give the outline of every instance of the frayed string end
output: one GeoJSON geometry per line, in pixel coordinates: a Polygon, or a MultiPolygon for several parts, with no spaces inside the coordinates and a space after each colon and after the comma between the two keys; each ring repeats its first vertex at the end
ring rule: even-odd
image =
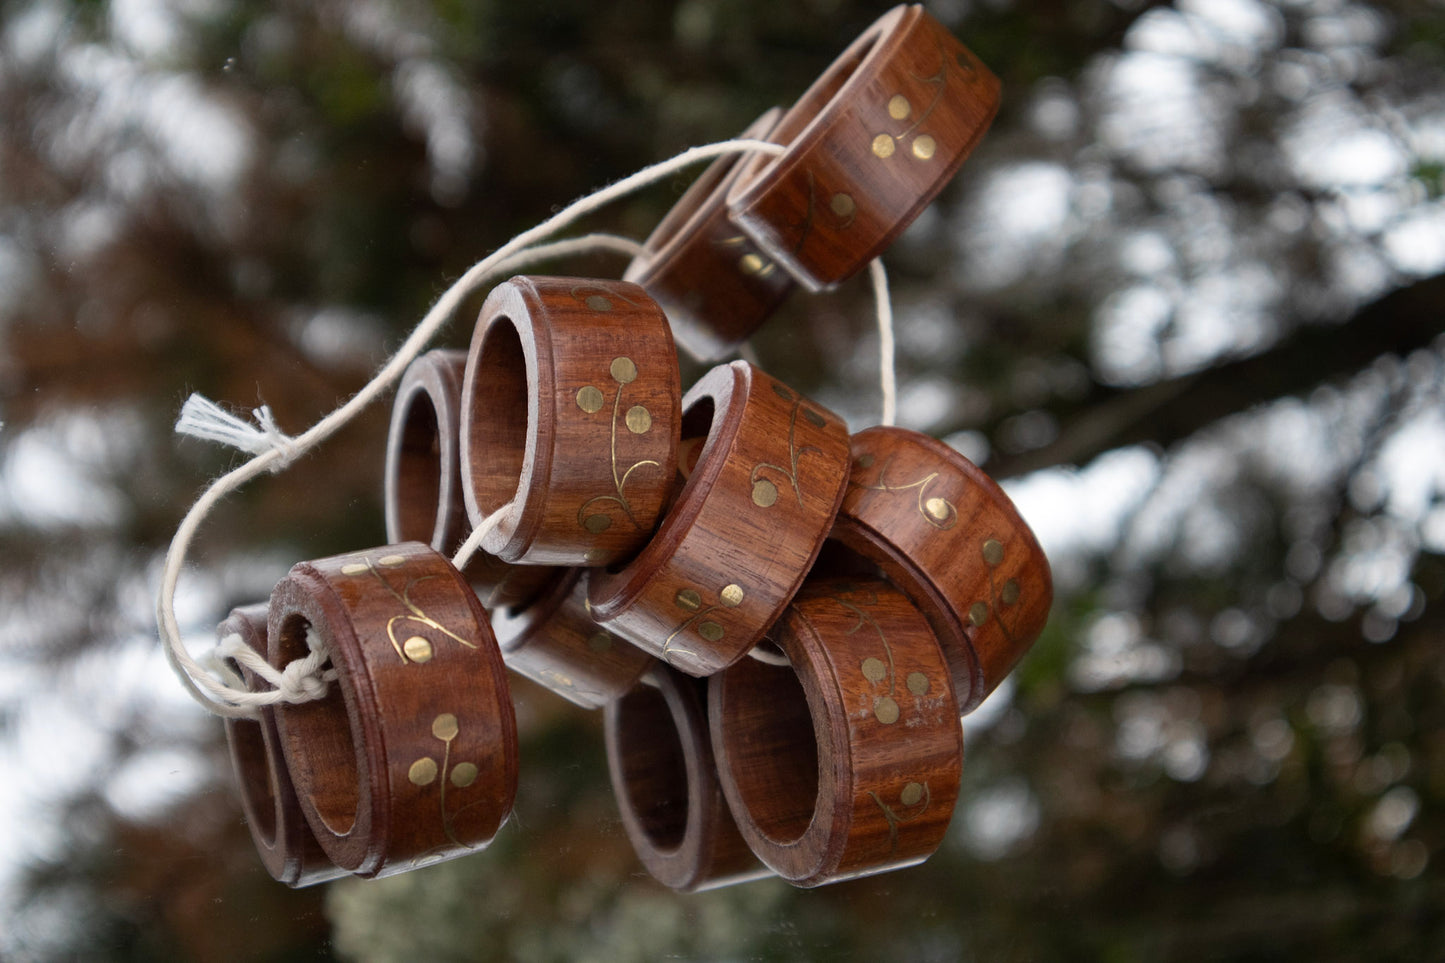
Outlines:
{"type": "Polygon", "coordinates": [[[197,393],[192,393],[184,404],[174,429],[179,434],[223,444],[254,455],[261,455],[271,451],[280,451],[283,456],[271,470],[277,471],[286,466],[298,453],[294,447],[294,440],[279,429],[269,408],[264,405],[251,412],[256,424],[248,423],[229,412],[213,401],[197,393]]]}

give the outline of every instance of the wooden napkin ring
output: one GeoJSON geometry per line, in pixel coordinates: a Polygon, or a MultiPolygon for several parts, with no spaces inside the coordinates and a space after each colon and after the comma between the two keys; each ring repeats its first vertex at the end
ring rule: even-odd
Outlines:
{"type": "Polygon", "coordinates": [[[694,470],[650,543],[620,571],[596,570],[589,579],[589,604],[595,621],[692,676],[708,676],[748,653],[797,591],[820,548],[845,488],[847,435],[842,420],[745,361],[713,367],[684,398],[684,436],[706,436],[694,470]]]}
{"type": "MultiPolygon", "coordinates": [[[[744,155],[726,155],[713,162],[686,191],[644,243],[644,250],[629,266],[623,277],[644,287],[666,312],[678,344],[701,361],[715,361],[733,352],[772,314],[795,286],[791,276],[761,254],[754,243],[729,220],[726,203],[728,191],[742,169],[744,155]]],[[[773,107],[740,135],[746,139],[765,139],[783,112],[773,107]]]]}
{"type": "Polygon", "coordinates": [[[508,562],[553,565],[605,565],[632,554],[647,541],[675,484],[681,380],[674,344],[663,312],[641,287],[626,282],[518,276],[495,288],[484,303],[471,345],[464,384],[460,433],[466,510],[475,525],[510,501],[502,520],[481,543],[484,549],[508,562]]]}
{"type": "MultiPolygon", "coordinates": [[[[388,542],[420,541],[445,554],[454,553],[471,531],[463,502],[459,447],[462,386],[467,357],[466,351],[438,349],[419,356],[404,371],[393,406],[387,445],[384,487],[385,522],[388,542]]],[[[484,552],[477,552],[463,572],[487,607],[521,605],[531,600],[556,574],[540,567],[512,566],[484,552]]]]}
{"type": "Polygon", "coordinates": [[[853,435],[851,479],[831,536],[873,563],[923,610],[946,647],[962,711],[969,712],[1000,683],[1042,631],[1052,602],[1052,571],[1032,532],[1002,488],[954,449],[926,435],[896,427],[873,427],[853,435]]]}
{"type": "Polygon", "coordinates": [[[762,252],[810,290],[821,291],[847,279],[886,249],[948,183],[989,126],[999,105],[1000,85],[995,75],[918,4],[891,9],[854,41],[779,122],[769,139],[789,147],[783,156],[750,158],[731,189],[728,202],[732,220],[757,243],[762,252]]]}
{"type": "Polygon", "coordinates": [[[645,652],[595,624],[586,610],[586,569],[576,568],[560,571],[543,595],[522,609],[493,609],[492,625],[508,667],[578,705],[588,709],[602,707],[630,690],[657,660],[645,652]]]}
{"type": "Polygon", "coordinates": [[[517,783],[517,734],[505,669],[482,607],[467,582],[443,556],[420,543],[405,543],[296,565],[272,592],[269,625],[269,662],[279,667],[308,654],[307,629],[319,633],[338,676],[331,692],[318,701],[279,705],[275,714],[285,756],[302,808],[324,851],[337,865],[367,877],[401,872],[480,848],[490,841],[511,810],[517,783]]]}
{"type": "Polygon", "coordinates": [[[710,726],[721,786],[743,836],[763,863],[797,886],[811,887],[920,863],[937,849],[949,824],[959,788],[963,754],[962,734],[948,666],[927,622],[906,597],[883,581],[810,580],[770,635],[792,662],[784,667],[746,658],[709,680],[710,726]]]}
{"type": "MultiPolygon", "coordinates": [[[[243,814],[264,868],[275,879],[295,889],[324,882],[349,874],[332,863],[322,850],[302,811],[283,759],[273,711],[263,706],[257,720],[225,718],[227,741],[240,792],[243,814]]],[[[217,629],[218,639],[234,634],[259,653],[265,653],[268,605],[262,603],[233,609],[217,629]]],[[[232,663],[251,691],[262,691],[270,686],[243,666],[232,663]]]]}
{"type": "Polygon", "coordinates": [[[707,723],[706,683],[660,665],[635,688],[607,706],[603,719],[610,777],[625,831],[644,866],[653,877],[674,890],[693,893],[772,875],[757,860],[739,834],[718,783],[707,723]]]}

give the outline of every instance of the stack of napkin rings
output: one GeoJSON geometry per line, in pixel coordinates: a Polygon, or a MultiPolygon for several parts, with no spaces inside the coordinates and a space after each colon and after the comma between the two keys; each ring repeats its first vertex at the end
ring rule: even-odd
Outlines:
{"type": "Polygon", "coordinates": [[[282,704],[226,725],[249,824],[267,870],[290,886],[404,871],[486,846],[510,813],[518,779],[516,727],[504,665],[585,708],[603,708],[610,773],[625,829],[645,867],[666,886],[689,892],[772,875],[811,887],[921,862],[940,845],[958,794],[963,751],[959,719],[996,687],[1042,630],[1051,603],[1051,571],[1033,535],[1000,487],[949,446],[905,428],[875,427],[850,435],[838,416],[743,360],[717,365],[682,394],[675,338],[697,357],[716,360],[745,340],[796,283],[815,291],[838,284],[875,258],[941,190],[989,125],[998,103],[997,79],[919,6],[895,8],[872,25],[785,114],[772,110],[748,132],[787,147],[780,156],[725,159],[709,168],[652,235],[624,281],[518,276],[492,290],[466,352],[437,350],[419,357],[405,373],[393,409],[384,480],[388,546],[295,565],[265,605],[235,609],[217,631],[251,642],[277,668],[324,646],[336,680],[321,700],[282,704]],[[447,559],[470,530],[499,512],[474,561],[458,572],[447,559]]]}

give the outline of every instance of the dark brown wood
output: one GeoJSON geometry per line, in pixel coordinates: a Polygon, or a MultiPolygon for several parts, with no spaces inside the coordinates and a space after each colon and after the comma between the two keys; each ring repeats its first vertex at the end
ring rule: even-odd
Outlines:
{"type": "Polygon", "coordinates": [[[596,566],[612,563],[638,550],[649,538],[675,485],[680,399],[680,378],[675,347],[663,312],[641,287],[627,282],[518,276],[494,289],[484,304],[472,342],[464,383],[460,437],[465,505],[474,525],[511,503],[482,544],[485,550],[511,563],[596,566]]]}
{"type": "Polygon", "coordinates": [[[589,709],[603,706],[629,691],[656,660],[649,654],[595,624],[586,609],[586,569],[576,568],[561,571],[541,596],[523,609],[493,609],[492,625],[508,667],[578,705],[589,709]]]}
{"type": "MultiPolygon", "coordinates": [[[[726,204],[727,193],[743,168],[743,155],[730,155],[719,158],[692,184],[644,243],[644,250],[628,267],[624,279],[640,284],[664,308],[679,346],[701,361],[716,361],[735,351],[772,314],[794,287],[793,279],[759,251],[756,245],[729,219],[726,204]]],[[[740,135],[748,139],[766,139],[783,112],[773,107],[740,135]]]]}
{"type": "Polygon", "coordinates": [[[589,602],[594,620],[691,676],[708,676],[741,657],[757,643],[799,587],[818,552],[841,499],[847,475],[847,434],[841,419],[744,361],[712,368],[684,398],[684,435],[706,437],[691,475],[650,543],[620,571],[598,570],[589,578],[589,602]]]}
{"type": "Polygon", "coordinates": [[[729,192],[730,218],[775,262],[811,291],[827,289],[851,276],[886,249],[947,184],[986,131],[998,108],[1000,87],[997,77],[919,5],[897,7],[885,14],[848,47],[779,122],[769,139],[790,147],[783,156],[750,159],[729,192]]]}
{"type": "Polygon", "coordinates": [[[336,864],[364,876],[391,875],[479,849],[490,841],[511,810],[517,783],[517,734],[505,669],[482,606],[466,581],[441,554],[420,543],[405,543],[295,565],[271,594],[268,660],[279,668],[308,653],[308,632],[317,633],[339,677],[322,700],[278,706],[275,713],[284,753],[303,810],[321,846],[336,864]]]}
{"type": "MultiPolygon", "coordinates": [[[[283,759],[273,711],[268,707],[261,707],[257,720],[226,718],[225,729],[233,768],[239,789],[244,817],[264,868],[275,879],[297,889],[349,875],[326,856],[304,816],[283,759]]],[[[234,609],[217,628],[218,639],[234,634],[258,653],[266,653],[268,605],[260,603],[234,609]]],[[[240,675],[251,692],[263,691],[270,686],[245,667],[231,661],[231,668],[240,675]]]]}
{"type": "MultiPolygon", "coordinates": [[[[385,522],[388,542],[421,541],[446,554],[453,554],[471,531],[463,502],[459,447],[462,390],[467,351],[438,349],[419,356],[404,372],[394,401],[388,438],[384,488],[385,522]]],[[[485,552],[478,551],[463,571],[487,607],[524,605],[557,575],[546,568],[510,565],[485,552]]]]}
{"type": "Polygon", "coordinates": [[[1009,498],[991,478],[950,447],[921,433],[894,427],[873,427],[852,436],[853,462],[847,491],[831,536],[876,565],[924,611],[945,646],[962,712],[972,711],[1007,675],[1044,628],[1052,600],[1051,570],[1041,547],[1009,498]]]}
{"type": "Polygon", "coordinates": [[[771,875],[758,861],[740,835],[722,795],[715,768],[707,720],[706,683],[659,665],[644,681],[605,709],[604,728],[610,775],[625,831],[644,866],[653,877],[676,891],[695,892],[740,883],[771,875]]]}
{"type": "Polygon", "coordinates": [[[710,679],[710,725],[721,786],[741,833],[764,864],[797,886],[816,886],[920,863],[935,851],[946,832],[958,794],[962,765],[962,733],[948,665],[926,619],[902,593],[880,580],[810,579],[769,635],[792,665],[774,665],[747,658],[710,679]]]}

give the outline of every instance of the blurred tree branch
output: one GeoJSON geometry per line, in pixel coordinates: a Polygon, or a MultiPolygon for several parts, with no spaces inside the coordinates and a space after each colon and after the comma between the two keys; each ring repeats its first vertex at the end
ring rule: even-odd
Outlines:
{"type": "Polygon", "coordinates": [[[1135,388],[1096,387],[1060,425],[1057,439],[1039,448],[1016,454],[1001,454],[986,463],[993,477],[1009,477],[1060,464],[1082,464],[1107,451],[1135,444],[1153,444],[1165,448],[1228,416],[1286,396],[1305,393],[1324,383],[1354,373],[1384,354],[1405,355],[1428,346],[1445,328],[1440,306],[1445,300],[1445,278],[1442,274],[1399,289],[1363,307],[1347,323],[1302,326],[1284,342],[1257,355],[1213,367],[1203,371],[1135,388]]]}

